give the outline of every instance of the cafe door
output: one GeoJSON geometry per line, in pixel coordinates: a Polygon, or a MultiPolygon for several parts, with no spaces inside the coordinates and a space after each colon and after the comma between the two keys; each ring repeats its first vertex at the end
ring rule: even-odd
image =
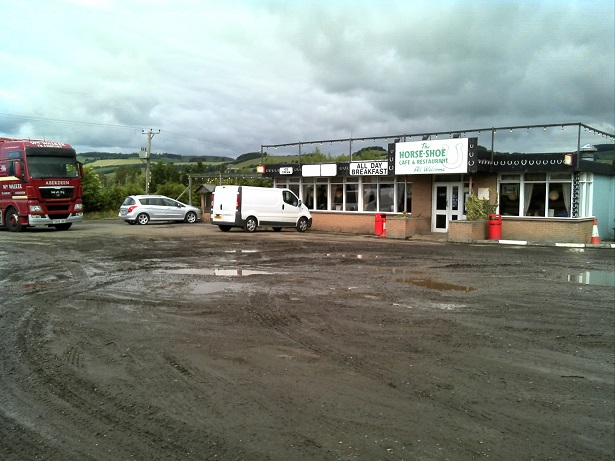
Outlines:
{"type": "Polygon", "coordinates": [[[464,209],[463,192],[463,183],[434,183],[432,199],[432,232],[448,232],[448,222],[452,220],[458,220],[462,219],[464,209]]]}

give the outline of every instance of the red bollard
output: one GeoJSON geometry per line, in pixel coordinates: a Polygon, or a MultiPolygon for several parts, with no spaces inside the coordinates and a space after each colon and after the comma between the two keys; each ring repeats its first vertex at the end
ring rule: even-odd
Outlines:
{"type": "Polygon", "coordinates": [[[383,230],[384,225],[382,217],[383,215],[379,213],[378,212],[375,216],[375,235],[380,236],[382,236],[383,230]]]}
{"type": "Polygon", "coordinates": [[[502,215],[498,214],[489,214],[488,238],[490,240],[501,240],[502,236],[502,227],[501,229],[502,221],[502,215]]]}
{"type": "Polygon", "coordinates": [[[375,216],[375,235],[382,237],[386,237],[386,215],[382,213],[377,213],[375,216]]]}

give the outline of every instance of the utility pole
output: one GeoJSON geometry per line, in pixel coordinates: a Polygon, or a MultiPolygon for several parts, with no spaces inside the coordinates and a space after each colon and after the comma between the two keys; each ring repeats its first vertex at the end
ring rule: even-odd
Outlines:
{"type": "Polygon", "coordinates": [[[147,145],[145,153],[146,163],[145,193],[149,195],[149,187],[151,179],[151,164],[150,160],[151,154],[151,140],[155,134],[161,133],[159,129],[156,133],[150,128],[148,131],[142,130],[142,134],[147,134],[147,145]]]}

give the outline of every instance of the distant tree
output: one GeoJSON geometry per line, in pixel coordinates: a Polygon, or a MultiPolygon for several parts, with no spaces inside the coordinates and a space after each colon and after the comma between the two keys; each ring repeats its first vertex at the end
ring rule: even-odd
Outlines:
{"type": "Polygon", "coordinates": [[[236,160],[233,163],[237,164],[246,161],[259,158],[260,160],[261,154],[260,152],[252,152],[250,153],[243,154],[239,156],[238,156],[236,160]]]}
{"type": "Polygon", "coordinates": [[[119,209],[125,198],[130,195],[144,194],[144,185],[134,183],[130,183],[126,185],[121,185],[117,184],[112,187],[105,190],[105,203],[104,210],[110,210],[119,209]]]}
{"type": "Polygon", "coordinates": [[[186,186],[180,183],[167,182],[157,186],[156,191],[157,194],[164,195],[172,198],[176,198],[180,196],[185,190],[186,186]]]}
{"type": "Polygon", "coordinates": [[[119,166],[115,171],[115,182],[118,184],[123,184],[125,185],[131,182],[135,182],[140,175],[141,175],[141,171],[140,167],[133,167],[119,166]]]}
{"type": "Polygon", "coordinates": [[[100,177],[91,166],[84,166],[84,177],[82,180],[82,184],[84,211],[87,212],[100,211],[104,209],[105,203],[104,191],[100,177]]]}
{"type": "Polygon", "coordinates": [[[331,154],[325,154],[317,147],[315,147],[314,151],[305,155],[305,159],[303,155],[301,160],[309,160],[304,163],[321,163],[328,162],[332,160],[331,154]]]}
{"type": "Polygon", "coordinates": [[[158,162],[151,166],[151,181],[150,186],[154,191],[161,184],[168,182],[179,182],[179,178],[180,174],[176,169],[173,162],[166,163],[158,162]]]}

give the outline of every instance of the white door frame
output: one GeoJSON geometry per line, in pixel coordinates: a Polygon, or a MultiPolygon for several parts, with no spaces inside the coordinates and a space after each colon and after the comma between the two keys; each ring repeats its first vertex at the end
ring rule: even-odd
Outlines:
{"type": "Polygon", "coordinates": [[[448,222],[452,220],[461,220],[464,215],[464,182],[454,181],[456,182],[434,182],[432,192],[432,209],[431,232],[448,232],[448,222]]]}

